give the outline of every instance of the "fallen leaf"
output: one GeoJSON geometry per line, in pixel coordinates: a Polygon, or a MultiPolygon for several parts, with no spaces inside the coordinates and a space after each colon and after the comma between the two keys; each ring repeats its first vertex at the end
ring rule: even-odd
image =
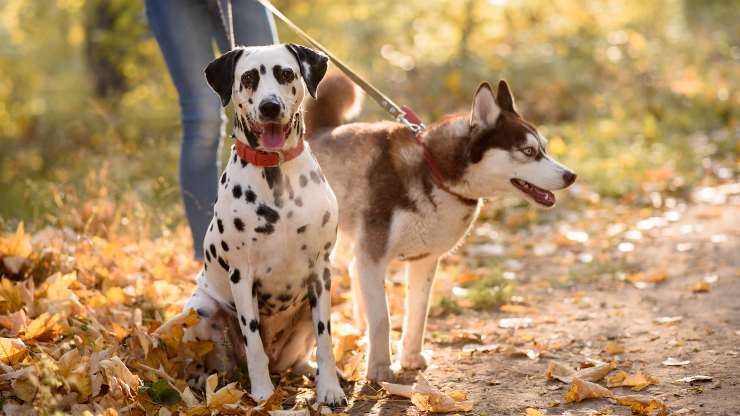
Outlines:
{"type": "Polygon", "coordinates": [[[416,383],[412,386],[389,383],[385,382],[381,383],[384,389],[390,394],[410,398],[411,402],[419,409],[423,411],[434,412],[448,412],[471,411],[473,407],[472,401],[464,401],[465,394],[458,391],[453,393],[455,397],[464,399],[462,401],[458,401],[450,395],[447,395],[428,383],[424,377],[420,375],[416,383]]]}
{"type": "Polygon", "coordinates": [[[666,366],[684,366],[690,364],[690,360],[681,361],[676,359],[672,357],[669,357],[661,363],[666,366]]]}
{"type": "Polygon", "coordinates": [[[608,378],[607,379],[607,387],[629,387],[636,391],[642,390],[652,384],[657,384],[658,380],[651,376],[640,372],[633,374],[629,374],[621,370],[608,378]]]}
{"type": "Polygon", "coordinates": [[[527,408],[526,411],[526,416],[545,416],[545,414],[538,410],[539,409],[531,408],[527,408]]]}
{"type": "Polygon", "coordinates": [[[613,341],[608,341],[605,350],[608,354],[613,355],[617,355],[623,353],[624,353],[625,349],[624,345],[621,344],[613,341]]]}
{"type": "Polygon", "coordinates": [[[537,311],[534,308],[518,304],[505,304],[500,306],[499,311],[506,313],[522,315],[532,314],[537,311]]]}
{"type": "Polygon", "coordinates": [[[666,316],[662,317],[659,317],[654,319],[654,323],[655,322],[659,324],[665,324],[667,325],[675,323],[682,321],[683,317],[684,316],[666,316]]]}
{"type": "Polygon", "coordinates": [[[595,382],[601,380],[610,372],[616,368],[616,363],[608,363],[582,369],[578,371],[573,370],[568,366],[560,362],[554,361],[550,361],[546,373],[547,379],[556,379],[566,383],[571,383],[575,377],[576,378],[586,381],[595,382]]]}
{"type": "Polygon", "coordinates": [[[520,318],[503,318],[498,321],[498,326],[501,328],[527,328],[532,326],[532,319],[529,317],[522,317],[520,318]]]}
{"type": "Polygon", "coordinates": [[[702,281],[704,280],[693,283],[690,287],[691,292],[696,293],[705,293],[710,291],[711,287],[711,285],[705,281],[702,281]]]}
{"type": "Polygon", "coordinates": [[[236,382],[233,382],[225,386],[218,390],[216,390],[218,383],[218,374],[213,374],[207,378],[206,385],[206,406],[212,410],[221,410],[228,409],[239,402],[241,398],[246,392],[238,388],[236,382]]]}
{"type": "Polygon", "coordinates": [[[613,393],[603,386],[576,378],[574,378],[567,393],[566,391],[565,398],[566,402],[578,402],[589,399],[609,398],[613,397],[613,393]]]}
{"type": "Polygon", "coordinates": [[[28,350],[24,342],[17,338],[0,338],[0,362],[10,365],[15,365],[21,362],[28,354],[28,350]]]}
{"type": "Polygon", "coordinates": [[[545,376],[546,375],[547,379],[556,379],[565,383],[571,383],[575,374],[575,370],[562,363],[557,361],[551,360],[548,364],[545,376]]]}
{"type": "Polygon", "coordinates": [[[665,416],[669,415],[667,406],[663,403],[649,397],[639,396],[618,396],[615,397],[617,405],[629,406],[633,414],[649,416],[665,416]]]}
{"type": "Polygon", "coordinates": [[[674,381],[674,383],[684,383],[705,382],[711,381],[714,379],[710,376],[698,375],[694,375],[692,376],[687,376],[680,379],[674,381]]]}
{"type": "Polygon", "coordinates": [[[664,282],[667,278],[667,273],[662,270],[652,272],[642,272],[631,275],[626,278],[626,280],[634,284],[639,283],[645,283],[654,285],[658,283],[664,282]]]}

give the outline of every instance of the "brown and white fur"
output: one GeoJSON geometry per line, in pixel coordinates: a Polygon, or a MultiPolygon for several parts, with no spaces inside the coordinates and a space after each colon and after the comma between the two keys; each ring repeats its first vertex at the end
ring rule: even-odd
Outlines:
{"type": "MultiPolygon", "coordinates": [[[[199,323],[185,332],[184,340],[213,340],[216,348],[205,358],[205,376],[211,371],[223,371],[235,365],[239,356],[246,356],[252,396],[258,400],[265,400],[275,391],[268,372],[289,369],[303,370],[315,344],[317,348],[316,390],[318,402],[333,405],[346,404],[346,399],[338,381],[331,340],[330,307],[331,276],[329,258],[335,242],[337,229],[337,201],[308,145],[298,157],[271,167],[256,166],[239,158],[234,148],[219,183],[213,218],[204,240],[205,261],[194,296],[187,302],[186,310],[195,309],[201,317],[199,323]],[[237,353],[230,356],[223,346],[223,332],[228,334],[237,353]]],[[[306,88],[312,96],[327,67],[327,57],[306,47],[289,44],[234,49],[211,62],[204,72],[209,84],[220,97],[224,106],[233,101],[235,109],[235,139],[252,148],[271,151],[287,150],[297,145],[304,131],[302,106],[306,88]]]]}
{"type": "Polygon", "coordinates": [[[442,173],[444,183],[454,194],[439,188],[432,180],[421,149],[410,131],[400,124],[391,122],[340,124],[344,114],[356,105],[357,91],[346,78],[334,74],[321,82],[319,98],[307,105],[307,136],[339,201],[339,242],[346,242],[352,257],[349,268],[353,287],[356,320],[361,324],[366,316],[369,342],[367,378],[373,382],[392,378],[389,336],[389,318],[384,283],[389,262],[395,259],[405,261],[407,286],[400,356],[400,367],[407,369],[424,368],[427,363],[422,355],[425,326],[431,289],[440,258],[460,243],[475,221],[483,198],[491,197],[502,191],[515,191],[540,205],[553,206],[555,198],[551,191],[566,188],[575,181],[576,175],[546,154],[546,141],[533,125],[524,120],[516,110],[513,97],[505,81],[500,81],[496,97],[490,85],[483,82],[476,92],[470,112],[450,116],[428,127],[422,137],[442,173]]]}

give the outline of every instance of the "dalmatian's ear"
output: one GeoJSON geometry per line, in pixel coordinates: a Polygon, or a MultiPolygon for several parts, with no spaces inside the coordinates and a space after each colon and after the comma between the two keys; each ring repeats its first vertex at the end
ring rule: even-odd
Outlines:
{"type": "Polygon", "coordinates": [[[326,73],[328,62],[328,57],[324,54],[313,49],[291,43],[287,43],[286,47],[291,52],[298,62],[301,75],[307,87],[309,94],[316,99],[316,90],[319,83],[326,73]]]}
{"type": "Polygon", "coordinates": [[[245,50],[242,48],[236,48],[222,55],[211,62],[207,65],[204,71],[206,79],[211,88],[220,96],[222,104],[224,107],[230,102],[234,80],[236,64],[245,50]]]}

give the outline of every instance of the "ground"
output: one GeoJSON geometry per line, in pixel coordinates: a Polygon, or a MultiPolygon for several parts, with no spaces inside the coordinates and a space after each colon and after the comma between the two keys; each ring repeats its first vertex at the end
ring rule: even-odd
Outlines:
{"type": "MultiPolygon", "coordinates": [[[[630,409],[603,399],[569,403],[564,399],[570,385],[545,377],[548,364],[555,360],[575,369],[614,361],[615,372],[640,373],[654,380],[640,394],[665,404],[672,414],[731,415],[740,413],[740,270],[739,187],[733,184],[711,188],[701,188],[685,201],[663,201],[660,209],[594,202],[577,211],[571,207],[547,220],[516,226],[516,219],[503,216],[504,228],[485,215],[463,245],[446,259],[441,267],[425,341],[432,365],[421,374],[443,392],[462,391],[473,404],[472,415],[571,414],[630,414],[630,409]],[[691,375],[711,376],[711,381],[688,383],[677,380],[691,375]],[[664,364],[670,357],[680,365],[664,364]]],[[[165,332],[157,345],[155,330],[176,313],[193,287],[188,277],[198,268],[176,242],[185,234],[167,235],[152,241],[75,237],[73,257],[53,241],[69,237],[46,229],[31,239],[30,279],[23,283],[3,283],[0,316],[1,340],[22,339],[24,350],[20,356],[2,355],[0,382],[5,413],[49,406],[75,411],[115,408],[137,414],[155,414],[163,403],[171,410],[195,409],[206,404],[198,390],[187,406],[184,372],[188,362],[177,331],[165,332]],[[185,401],[170,402],[155,394],[150,386],[163,378],[185,401]],[[72,350],[108,355],[89,358],[83,352],[77,369],[68,366],[72,350]],[[77,373],[76,382],[50,382],[49,367],[68,378],[77,373]],[[31,303],[23,289],[36,279],[31,303]],[[58,270],[75,274],[54,274],[45,281],[37,277],[58,270]],[[41,241],[47,248],[46,253],[34,254],[41,241]],[[117,365],[117,356],[122,362],[116,371],[98,369],[117,365]]],[[[350,401],[346,414],[413,415],[424,413],[407,399],[385,394],[381,387],[361,381],[364,342],[353,327],[344,275],[334,291],[335,352],[350,401]]],[[[283,406],[287,409],[314,394],[311,380],[285,377],[279,382],[287,393],[283,406]]],[[[388,283],[395,340],[399,337],[403,286],[395,274],[388,283]]],[[[243,373],[222,375],[219,385],[245,381],[243,373]]],[[[398,382],[411,385],[417,373],[399,373],[398,382]]],[[[253,405],[245,397],[233,399],[246,409],[253,405]]],[[[611,388],[617,394],[637,394],[624,387],[611,388]]],[[[0,250],[17,250],[6,239],[0,250]]],[[[246,384],[236,385],[235,392],[248,391],[246,384]]],[[[204,345],[188,345],[188,350],[197,351],[204,345]]]]}

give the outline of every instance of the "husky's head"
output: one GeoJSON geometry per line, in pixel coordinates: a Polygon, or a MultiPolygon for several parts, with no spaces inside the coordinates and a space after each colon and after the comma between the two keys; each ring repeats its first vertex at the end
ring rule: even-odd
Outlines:
{"type": "Polygon", "coordinates": [[[326,72],[328,59],[323,53],[296,44],[285,44],[253,47],[237,47],[211,62],[205,69],[205,76],[212,89],[219,95],[224,107],[233,99],[235,111],[235,127],[234,132],[237,138],[254,148],[267,151],[275,151],[294,146],[298,136],[302,135],[301,106],[305,94],[304,85],[310,95],[315,97],[317,86],[326,72]]]}
{"type": "Polygon", "coordinates": [[[516,110],[514,99],[506,82],[502,80],[499,84],[496,96],[488,83],[481,84],[475,95],[469,120],[470,136],[467,149],[468,165],[462,178],[468,191],[480,197],[490,196],[496,191],[513,189],[541,206],[550,207],[557,201],[552,191],[566,188],[575,182],[576,174],[550,157],[546,151],[546,140],[533,125],[524,120],[516,110]]]}

